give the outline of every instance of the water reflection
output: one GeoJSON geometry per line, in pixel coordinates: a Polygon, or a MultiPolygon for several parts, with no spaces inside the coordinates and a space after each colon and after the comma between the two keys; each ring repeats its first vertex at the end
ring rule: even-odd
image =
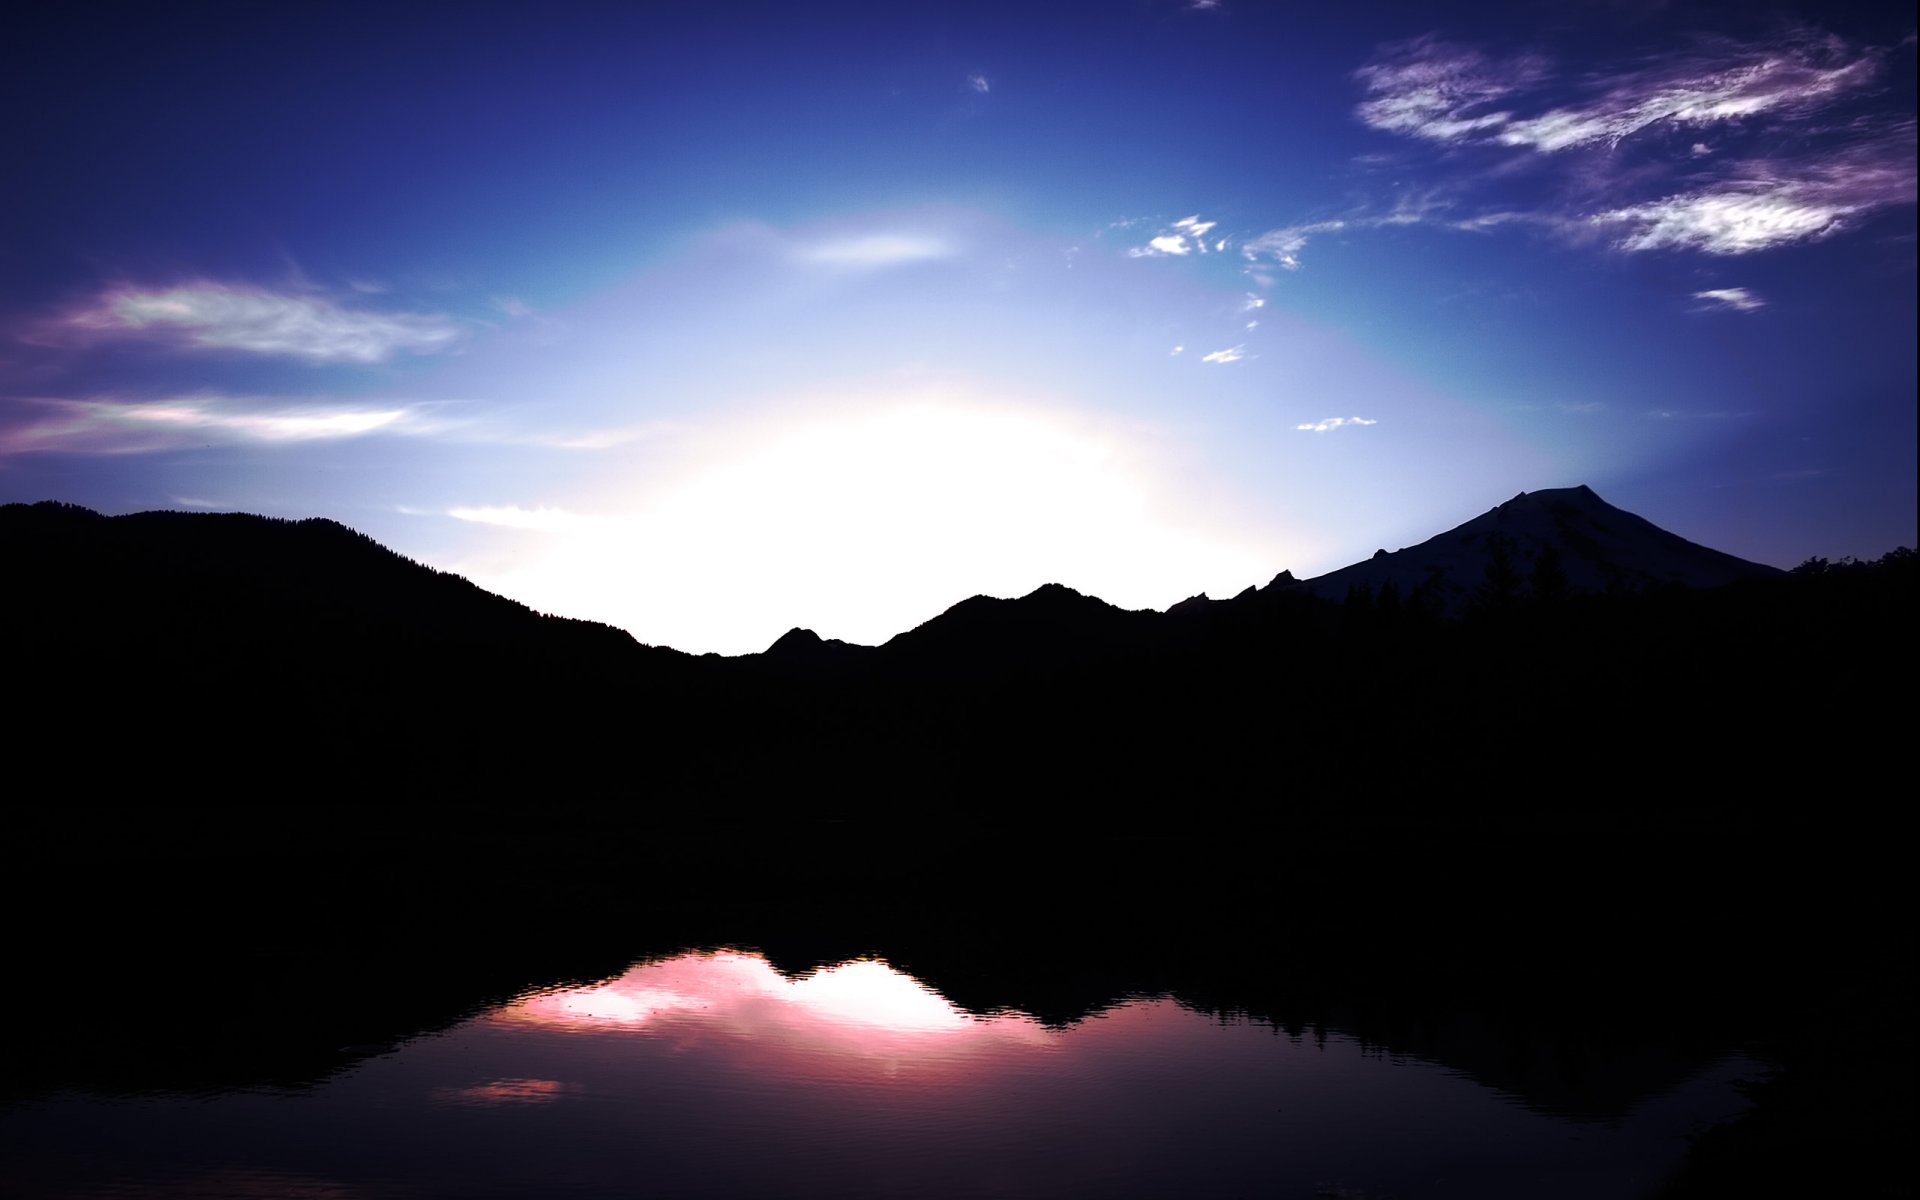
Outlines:
{"type": "Polygon", "coordinates": [[[239,1092],[202,1102],[56,1100],[0,1120],[0,1157],[14,1173],[9,1194],[70,1197],[283,1196],[400,1197],[1206,1195],[1621,1198],[1648,1194],[1678,1159],[1693,1123],[1734,1111],[1731,1062],[1611,1123],[1556,1121],[1436,1064],[1383,1054],[1337,1034],[1315,1039],[1191,1010],[1168,998],[1138,998],[1061,1029],[1018,1013],[973,1016],[884,962],[860,960],[789,978],[757,954],[722,950],[647,961],[600,985],[531,994],[298,1093],[239,1092]]]}
{"type": "Polygon", "coordinates": [[[782,975],[763,956],[735,951],[720,951],[640,964],[619,978],[598,986],[539,994],[518,1001],[488,1019],[591,1031],[691,1025],[791,1046],[811,1045],[850,1055],[953,1055],[1006,1039],[1034,1045],[1046,1041],[1046,1032],[1032,1018],[1016,1014],[980,1018],[963,1012],[933,990],[878,960],[854,960],[794,978],[782,975]]]}

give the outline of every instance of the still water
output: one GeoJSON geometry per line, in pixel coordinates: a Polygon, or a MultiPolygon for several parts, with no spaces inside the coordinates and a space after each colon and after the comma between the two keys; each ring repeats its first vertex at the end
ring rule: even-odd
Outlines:
{"type": "Polygon", "coordinates": [[[1437,1063],[1390,1053],[1333,1032],[1288,1031],[1196,1011],[1166,997],[1132,998],[1063,1028],[1014,1012],[973,1016],[886,963],[862,959],[789,978],[756,953],[707,950],[647,961],[600,985],[533,993],[372,1057],[308,1088],[111,1099],[59,1096],[0,1113],[0,1191],[21,1197],[360,1200],[443,1197],[970,1196],[1262,1196],[1349,1200],[1407,1197],[1621,1198],[1648,1195],[1681,1158],[1689,1131],[1740,1110],[1733,1082],[1754,1064],[1729,1058],[1606,1117],[1550,1112],[1437,1063]]]}

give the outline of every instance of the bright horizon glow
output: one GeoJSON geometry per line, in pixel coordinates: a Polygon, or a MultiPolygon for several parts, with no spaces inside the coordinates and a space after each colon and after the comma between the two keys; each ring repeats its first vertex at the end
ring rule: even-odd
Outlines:
{"type": "Polygon", "coordinates": [[[1272,576],[1273,548],[1209,537],[1202,522],[1172,508],[1143,436],[1030,408],[977,405],[942,396],[790,421],[772,432],[752,426],[694,459],[672,485],[611,496],[597,513],[461,505],[448,511],[461,520],[525,531],[539,540],[502,571],[477,563],[460,568],[473,581],[544,611],[614,623],[646,641],[695,652],[757,653],[795,625],[849,641],[876,645],[974,594],[1019,595],[1056,581],[1122,606],[1165,608],[1201,586],[1234,591],[1272,576]]]}
{"type": "Polygon", "coordinates": [[[895,1055],[923,1046],[947,1059],[967,1049],[1015,1042],[1043,1047],[1057,1036],[1023,1013],[979,1018],[966,1013],[919,981],[878,960],[854,959],[792,979],[782,975],[760,954],[725,949],[708,953],[689,953],[636,965],[617,978],[599,985],[540,993],[516,1001],[487,1019],[507,1024],[529,1024],[588,1033],[665,1026],[677,1021],[692,1021],[788,1046],[827,1045],[854,1055],[895,1055]]]}

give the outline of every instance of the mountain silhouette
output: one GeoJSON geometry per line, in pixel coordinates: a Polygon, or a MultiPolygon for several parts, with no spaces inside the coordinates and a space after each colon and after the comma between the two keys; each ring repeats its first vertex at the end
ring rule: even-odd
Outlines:
{"type": "Polygon", "coordinates": [[[1376,593],[1391,586],[1407,597],[1424,596],[1444,612],[1459,613],[1474,602],[1552,591],[1562,594],[1636,592],[1664,586],[1707,588],[1780,575],[1781,571],[1687,541],[1636,515],[1608,504],[1586,485],[1523,493],[1475,518],[1419,544],[1393,552],[1379,551],[1371,558],[1299,584],[1313,594],[1338,600],[1354,588],[1376,593]]]}
{"type": "MultiPolygon", "coordinates": [[[[1224,602],[1197,597],[1163,612],[1125,610],[1055,583],[1010,600],[977,595],[873,648],[792,630],[761,654],[726,658],[645,646],[615,628],[543,615],[401,556],[332,521],[158,512],[111,517],[56,503],[0,506],[0,555],[13,578],[0,603],[16,690],[36,699],[18,734],[129,785],[159,766],[215,793],[373,787],[442,795],[633,775],[664,794],[770,795],[788,778],[816,771],[836,781],[830,803],[863,812],[901,787],[957,796],[979,788],[1266,789],[1279,774],[1328,803],[1419,803],[1424,779],[1461,770],[1487,775],[1478,802],[1518,803],[1530,772],[1545,779],[1602,743],[1632,744],[1642,727],[1686,727],[1703,704],[1720,703],[1725,727],[1790,739],[1841,731],[1851,700],[1811,710],[1781,689],[1831,690],[1832,676],[1902,637],[1893,600],[1912,570],[1790,577],[1693,544],[1576,488],[1526,493],[1430,541],[1301,583],[1287,573],[1224,602]]],[[[1665,767],[1678,780],[1727,772],[1690,746],[1665,767]]],[[[1884,725],[1885,709],[1860,710],[1851,729],[1884,725]]],[[[1604,765],[1625,774],[1635,759],[1614,755],[1604,765]]]]}

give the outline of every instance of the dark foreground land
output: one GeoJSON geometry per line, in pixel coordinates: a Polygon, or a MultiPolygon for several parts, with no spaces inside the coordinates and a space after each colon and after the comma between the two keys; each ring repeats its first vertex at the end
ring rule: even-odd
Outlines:
{"type": "Polygon", "coordinates": [[[1712,590],[1588,596],[1497,590],[1457,620],[1381,595],[1329,602],[1283,592],[1171,614],[1126,613],[1063,588],[963,605],[876,651],[792,635],[766,654],[723,661],[638,645],[616,630],[541,616],[404,560],[329,522],[147,520],[14,508],[0,515],[14,581],[2,601],[12,688],[34,702],[9,729],[15,781],[0,869],[8,937],[0,1102],[71,1088],[115,1093],[309,1082],[534,985],[609,977],[640,956],[702,946],[759,947],[786,971],[878,954],[975,1012],[1009,1007],[1065,1023],[1129,994],[1168,992],[1198,1008],[1341,1032],[1446,1064],[1531,1102],[1626,1106],[1607,1067],[1651,1048],[1678,1062],[1741,1049],[1769,1066],[1748,1119],[1700,1137],[1672,1195],[1911,1195],[1914,963],[1904,775],[1912,722],[1914,555],[1834,565],[1712,590]]]}

